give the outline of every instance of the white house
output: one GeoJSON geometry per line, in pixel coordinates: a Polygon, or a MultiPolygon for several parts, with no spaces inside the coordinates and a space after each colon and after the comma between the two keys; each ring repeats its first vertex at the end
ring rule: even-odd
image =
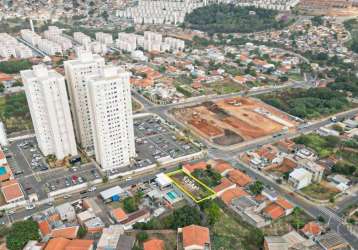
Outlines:
{"type": "Polygon", "coordinates": [[[297,190],[301,189],[311,184],[312,179],[312,175],[310,172],[303,168],[298,168],[289,174],[289,178],[288,182],[297,190]]]}

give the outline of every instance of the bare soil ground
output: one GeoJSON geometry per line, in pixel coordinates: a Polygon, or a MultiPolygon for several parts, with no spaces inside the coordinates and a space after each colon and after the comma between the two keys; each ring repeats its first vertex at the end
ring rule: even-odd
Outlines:
{"type": "Polygon", "coordinates": [[[286,127],[290,129],[294,129],[297,123],[291,119],[288,115],[266,104],[251,98],[237,97],[213,102],[209,101],[195,106],[174,110],[174,114],[178,120],[183,121],[191,127],[196,132],[205,138],[210,140],[219,145],[231,145],[239,143],[243,141],[259,138],[280,132],[286,127]]]}

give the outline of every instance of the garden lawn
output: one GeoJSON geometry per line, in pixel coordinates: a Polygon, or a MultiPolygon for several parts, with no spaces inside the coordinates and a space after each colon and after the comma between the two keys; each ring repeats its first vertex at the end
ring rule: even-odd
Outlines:
{"type": "Polygon", "coordinates": [[[320,183],[313,183],[306,187],[301,190],[301,192],[305,194],[314,199],[319,200],[329,200],[329,199],[334,197],[335,195],[339,193],[339,192],[340,191],[335,188],[328,186],[328,184],[323,181],[320,183]]]}

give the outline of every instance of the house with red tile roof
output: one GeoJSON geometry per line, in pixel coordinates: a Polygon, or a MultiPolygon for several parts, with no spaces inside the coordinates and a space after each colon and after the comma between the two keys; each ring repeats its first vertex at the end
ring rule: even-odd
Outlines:
{"type": "Polygon", "coordinates": [[[240,197],[248,195],[243,189],[239,187],[234,187],[236,188],[230,189],[228,190],[223,193],[220,198],[221,198],[223,202],[227,205],[231,204],[232,200],[235,198],[240,198],[240,197]]]}
{"type": "Polygon", "coordinates": [[[206,170],[208,165],[205,161],[200,161],[200,162],[189,164],[190,163],[185,164],[182,168],[185,173],[190,174],[196,169],[206,170]]]}
{"type": "Polygon", "coordinates": [[[212,189],[217,193],[217,196],[221,196],[225,191],[232,189],[236,187],[236,184],[232,183],[230,180],[225,177],[224,176],[221,180],[221,183],[212,189]]]}
{"type": "Polygon", "coordinates": [[[79,228],[79,226],[69,226],[71,227],[67,227],[54,229],[51,231],[51,236],[54,238],[59,238],[57,237],[69,239],[74,239],[78,236],[77,235],[79,228]]]}
{"type": "Polygon", "coordinates": [[[4,197],[6,203],[13,203],[21,201],[25,200],[24,199],[24,194],[20,185],[17,180],[13,179],[2,183],[1,186],[1,191],[4,197]]]}
{"type": "Polygon", "coordinates": [[[275,220],[284,216],[285,214],[285,210],[281,207],[279,206],[275,203],[271,203],[271,204],[264,208],[263,212],[265,216],[266,216],[272,220],[275,220]]]}
{"type": "Polygon", "coordinates": [[[213,165],[214,165],[213,169],[217,172],[221,174],[222,176],[226,176],[230,171],[234,170],[233,166],[229,163],[225,161],[221,160],[216,161],[213,165]]]}
{"type": "Polygon", "coordinates": [[[42,237],[44,237],[50,234],[51,232],[51,227],[48,221],[46,220],[42,220],[44,221],[39,221],[38,224],[39,229],[42,237]]]}
{"type": "Polygon", "coordinates": [[[93,240],[76,239],[72,240],[67,239],[62,237],[57,237],[59,238],[54,238],[49,241],[45,247],[44,250],[93,250],[93,240]]]}
{"type": "Polygon", "coordinates": [[[196,225],[191,225],[182,228],[178,228],[178,233],[181,234],[182,243],[184,250],[211,250],[210,233],[208,227],[204,227],[196,225]]]}
{"type": "Polygon", "coordinates": [[[292,213],[294,208],[294,206],[292,204],[282,197],[278,197],[276,201],[274,202],[285,210],[285,214],[286,216],[292,213]]]}
{"type": "Polygon", "coordinates": [[[111,217],[116,220],[117,223],[119,223],[129,218],[128,217],[128,216],[123,209],[119,207],[120,208],[113,209],[111,212],[111,217]]]}
{"type": "Polygon", "coordinates": [[[306,237],[311,238],[315,237],[321,234],[322,232],[321,228],[319,224],[313,221],[308,223],[301,229],[301,231],[306,237]]]}
{"type": "Polygon", "coordinates": [[[59,237],[60,238],[55,238],[50,240],[45,247],[44,250],[64,250],[67,245],[71,240],[65,238],[59,237]]]}
{"type": "Polygon", "coordinates": [[[232,182],[241,187],[244,187],[250,184],[253,180],[249,176],[237,169],[233,170],[228,173],[228,179],[232,182]]]}
{"type": "Polygon", "coordinates": [[[160,239],[153,238],[148,240],[143,243],[143,249],[146,250],[165,250],[165,245],[163,240],[158,240],[160,239]]]}

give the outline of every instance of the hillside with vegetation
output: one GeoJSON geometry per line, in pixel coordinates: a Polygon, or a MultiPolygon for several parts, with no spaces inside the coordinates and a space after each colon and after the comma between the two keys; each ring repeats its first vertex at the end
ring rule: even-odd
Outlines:
{"type": "Polygon", "coordinates": [[[348,44],[349,48],[353,51],[357,53],[358,53],[358,18],[354,18],[356,19],[351,19],[344,22],[344,25],[347,30],[351,33],[351,39],[348,44]]]}
{"type": "Polygon", "coordinates": [[[326,116],[340,112],[351,107],[351,104],[346,97],[346,95],[337,91],[334,91],[329,88],[314,88],[309,90],[297,89],[288,91],[284,91],[277,93],[273,93],[267,94],[260,96],[260,99],[269,104],[292,115],[302,118],[311,119],[318,118],[322,116],[326,116]]]}
{"type": "Polygon", "coordinates": [[[240,32],[244,33],[260,31],[270,29],[279,29],[286,26],[290,23],[284,18],[280,20],[275,20],[278,13],[277,11],[251,7],[241,7],[230,4],[214,4],[196,9],[185,17],[185,23],[192,28],[211,33],[229,33],[240,32]]]}

